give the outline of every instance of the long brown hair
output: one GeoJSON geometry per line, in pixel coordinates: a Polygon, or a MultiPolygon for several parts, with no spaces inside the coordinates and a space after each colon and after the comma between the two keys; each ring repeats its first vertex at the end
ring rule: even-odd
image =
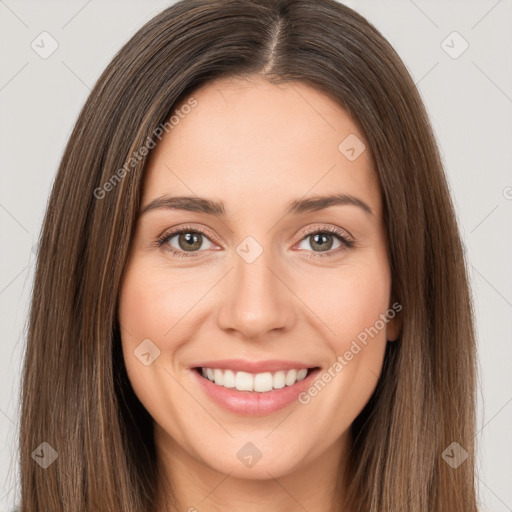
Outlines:
{"type": "Polygon", "coordinates": [[[382,192],[392,278],[392,297],[402,305],[399,340],[388,344],[382,375],[371,399],[352,426],[351,474],[348,497],[353,512],[476,512],[474,476],[475,344],[473,313],[463,248],[438,148],[421,98],[402,61],[381,33],[359,14],[334,0],[183,0],[169,7],[144,25],[113,59],[99,79],[80,114],[67,145],[52,190],[40,237],[23,375],[20,440],[21,511],[84,512],[150,512],[154,509],[159,477],[151,418],[131,389],[120,349],[120,328],[117,318],[118,294],[140,204],[141,180],[150,142],[181,100],[214,78],[259,75],[273,82],[302,81],[329,95],[349,112],[368,140],[382,192]],[[45,441],[57,452],[59,458],[44,470],[32,454],[45,441]],[[470,455],[458,468],[447,463],[442,453],[455,441],[470,455]]]}

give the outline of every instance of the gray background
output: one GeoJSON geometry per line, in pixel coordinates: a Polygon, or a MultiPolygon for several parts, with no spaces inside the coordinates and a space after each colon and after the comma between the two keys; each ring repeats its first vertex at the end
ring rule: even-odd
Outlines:
{"type": "MultiPolygon", "coordinates": [[[[467,251],[477,317],[480,371],[478,426],[478,479],[483,511],[512,512],[512,377],[510,372],[512,317],[512,154],[512,1],[501,1],[354,0],[346,3],[364,15],[386,36],[404,60],[423,96],[441,149],[467,251]],[[470,46],[456,58],[464,43],[458,36],[448,36],[456,30],[470,46]]],[[[78,113],[96,79],[116,52],[142,24],[173,2],[163,1],[71,1],[65,2],[0,0],[0,43],[2,63],[0,71],[0,142],[1,160],[0,215],[0,407],[0,512],[11,510],[18,499],[16,451],[19,381],[35,257],[32,251],[39,232],[48,195],[64,147],[78,113]],[[54,53],[44,60],[30,46],[44,30],[60,45],[54,53]]]]}

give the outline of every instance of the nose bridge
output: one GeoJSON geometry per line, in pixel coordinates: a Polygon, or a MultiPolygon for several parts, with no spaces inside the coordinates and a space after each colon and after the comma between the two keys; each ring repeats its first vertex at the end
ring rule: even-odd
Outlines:
{"type": "Polygon", "coordinates": [[[293,311],[292,296],[278,277],[275,269],[276,265],[270,248],[265,248],[252,237],[247,237],[237,248],[234,257],[234,268],[229,277],[224,284],[224,288],[218,314],[218,320],[221,328],[238,330],[247,337],[252,338],[265,335],[268,331],[290,327],[293,311]]]}

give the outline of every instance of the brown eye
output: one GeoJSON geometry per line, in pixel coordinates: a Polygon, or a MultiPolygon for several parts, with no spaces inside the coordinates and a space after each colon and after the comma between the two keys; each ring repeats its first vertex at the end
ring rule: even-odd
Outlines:
{"type": "Polygon", "coordinates": [[[326,251],[332,248],[333,244],[333,240],[334,236],[331,234],[322,233],[318,233],[313,235],[309,235],[308,237],[311,241],[310,243],[311,247],[315,250],[322,251],[326,251]]]}
{"type": "Polygon", "coordinates": [[[300,243],[299,248],[311,252],[316,256],[330,256],[342,252],[347,249],[354,247],[355,243],[348,236],[345,232],[337,228],[326,228],[318,229],[307,232],[300,243]],[[306,242],[309,247],[305,246],[306,242]]]}
{"type": "Polygon", "coordinates": [[[177,230],[165,235],[159,240],[158,245],[163,247],[166,250],[178,256],[197,256],[194,253],[202,252],[202,250],[211,248],[213,244],[205,234],[195,229],[182,228],[181,230],[177,230]]]}
{"type": "Polygon", "coordinates": [[[180,249],[187,251],[191,251],[200,250],[202,243],[202,235],[198,233],[192,232],[188,232],[184,233],[177,234],[177,242],[180,249]]]}

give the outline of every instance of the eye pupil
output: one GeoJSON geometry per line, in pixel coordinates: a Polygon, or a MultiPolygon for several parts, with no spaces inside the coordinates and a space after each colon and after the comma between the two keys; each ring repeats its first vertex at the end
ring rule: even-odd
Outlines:
{"type": "MultiPolygon", "coordinates": [[[[200,231],[184,229],[166,236],[162,238],[158,245],[169,243],[170,247],[168,252],[173,252],[175,255],[184,256],[188,253],[196,252],[200,254],[203,243],[203,238],[210,239],[200,231]],[[172,248],[171,240],[177,238],[178,247],[172,248]]],[[[329,230],[322,231],[317,231],[305,236],[302,240],[305,241],[309,239],[310,250],[314,252],[321,253],[325,252],[330,253],[336,239],[348,248],[354,246],[342,236],[329,230]]]]}
{"type": "Polygon", "coordinates": [[[179,235],[178,241],[180,248],[186,251],[196,250],[200,248],[202,244],[201,235],[196,233],[186,232],[188,233],[183,233],[179,235]]]}
{"type": "Polygon", "coordinates": [[[331,248],[333,244],[333,236],[328,234],[320,233],[318,233],[313,235],[313,241],[314,241],[311,245],[314,249],[316,244],[317,248],[318,246],[320,251],[325,251],[331,249],[331,248]],[[326,241],[331,243],[329,243],[325,244],[326,241]],[[321,242],[318,241],[321,240],[321,242]]]}

